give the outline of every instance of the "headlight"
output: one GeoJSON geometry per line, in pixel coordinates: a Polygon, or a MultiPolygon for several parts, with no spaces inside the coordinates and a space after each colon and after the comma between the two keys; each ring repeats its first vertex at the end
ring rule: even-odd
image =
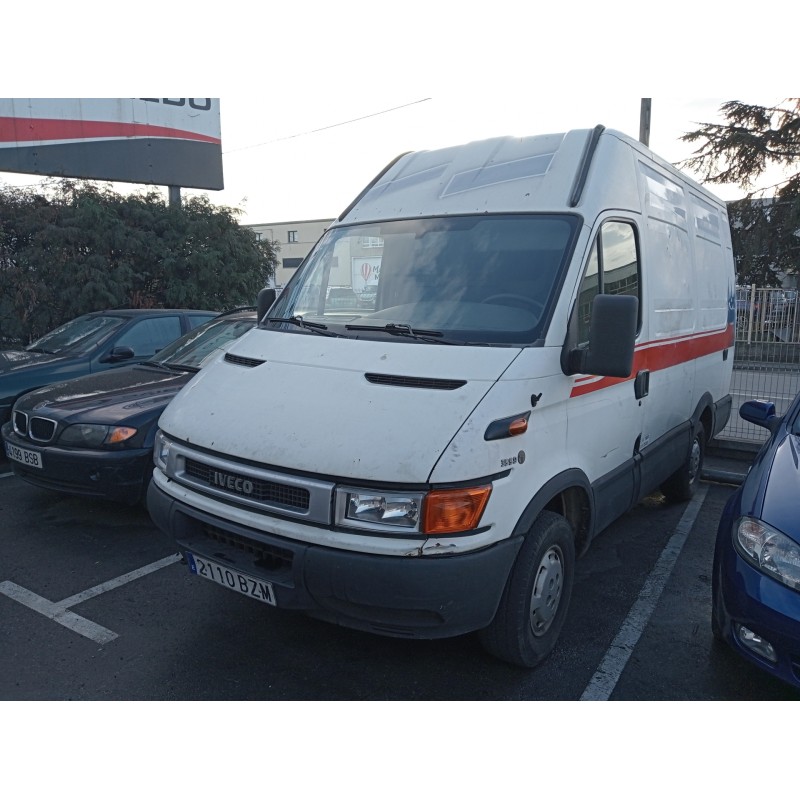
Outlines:
{"type": "Polygon", "coordinates": [[[126,441],[136,434],[136,429],[122,426],[110,426],[94,424],[75,424],[66,428],[59,436],[59,444],[83,447],[99,447],[103,445],[116,444],[126,441]]]}
{"type": "Polygon", "coordinates": [[[154,445],[154,465],[166,473],[167,464],[171,443],[160,430],[156,433],[154,445]]]}
{"type": "Polygon", "coordinates": [[[404,493],[342,487],[337,490],[336,511],[336,523],[343,526],[363,529],[384,530],[388,532],[442,535],[465,532],[477,527],[491,491],[491,485],[477,487],[404,493]]]}
{"type": "Polygon", "coordinates": [[[340,488],[337,492],[337,523],[358,528],[382,528],[407,532],[412,532],[419,529],[420,514],[424,493],[400,493],[340,488]]]}
{"type": "Polygon", "coordinates": [[[742,517],[737,521],[735,531],[735,540],[742,555],[759,570],[794,589],[800,589],[800,545],[784,534],[760,520],[748,517],[742,517]]]}

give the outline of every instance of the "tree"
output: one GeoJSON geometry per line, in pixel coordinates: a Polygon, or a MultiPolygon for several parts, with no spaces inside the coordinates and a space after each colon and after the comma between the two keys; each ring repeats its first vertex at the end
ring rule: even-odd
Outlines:
{"type": "Polygon", "coordinates": [[[89,182],[62,180],[50,183],[43,194],[28,189],[0,188],[0,347],[4,339],[29,340],[82,313],[103,308],[122,307],[188,307],[224,310],[241,305],[252,305],[277,265],[277,243],[257,240],[253,231],[238,224],[239,210],[212,206],[206,196],[189,198],[179,207],[168,206],[156,189],[122,197],[107,186],[89,182]]]}
{"type": "Polygon", "coordinates": [[[745,198],[728,204],[738,280],[742,283],[755,283],[761,285],[780,285],[779,273],[796,275],[800,270],[800,121],[800,98],[790,98],[775,106],[757,106],[735,101],[727,101],[719,108],[727,124],[702,123],[700,128],[683,136],[682,141],[703,142],[693,155],[680,164],[700,174],[702,181],[714,184],[736,184],[747,193],[745,198]],[[765,190],[753,188],[768,169],[775,166],[782,168],[788,177],[765,190]]]}

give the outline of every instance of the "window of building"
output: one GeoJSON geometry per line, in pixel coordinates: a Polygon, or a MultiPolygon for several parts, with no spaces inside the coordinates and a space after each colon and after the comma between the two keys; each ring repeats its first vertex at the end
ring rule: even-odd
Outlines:
{"type": "Polygon", "coordinates": [[[282,267],[285,269],[295,269],[301,265],[303,258],[282,258],[282,267]]]}
{"type": "Polygon", "coordinates": [[[383,238],[375,236],[366,236],[362,238],[362,247],[366,249],[367,248],[381,248],[384,246],[384,242],[383,238]]]}
{"type": "Polygon", "coordinates": [[[295,230],[289,230],[287,236],[287,243],[297,243],[298,240],[297,235],[298,232],[295,230]]]}

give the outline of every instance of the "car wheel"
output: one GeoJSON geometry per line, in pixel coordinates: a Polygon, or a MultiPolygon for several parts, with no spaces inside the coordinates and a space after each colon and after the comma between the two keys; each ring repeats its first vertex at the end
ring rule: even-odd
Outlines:
{"type": "Polygon", "coordinates": [[[478,634],[485,649],[497,658],[519,666],[530,668],[537,666],[551,654],[565,621],[574,578],[575,554],[574,535],[571,527],[561,515],[545,510],[534,522],[516,559],[492,624],[478,634]]]}
{"type": "Polygon", "coordinates": [[[686,458],[682,466],[660,486],[661,491],[668,500],[676,502],[688,501],[693,495],[701,476],[704,458],[705,446],[705,432],[702,423],[698,422],[695,426],[692,441],[686,458]]]}

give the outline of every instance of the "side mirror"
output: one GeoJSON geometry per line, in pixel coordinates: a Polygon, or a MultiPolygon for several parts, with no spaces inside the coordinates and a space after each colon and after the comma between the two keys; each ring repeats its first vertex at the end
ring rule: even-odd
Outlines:
{"type": "Polygon", "coordinates": [[[260,322],[264,317],[274,303],[276,298],[276,290],[273,288],[265,288],[259,291],[257,302],[257,320],[260,322]]]}
{"type": "Polygon", "coordinates": [[[592,312],[588,347],[572,349],[569,353],[567,374],[574,374],[578,373],[621,378],[629,377],[632,372],[636,333],[638,322],[638,298],[628,295],[610,295],[600,294],[593,297],[592,312]]]}
{"type": "Polygon", "coordinates": [[[740,406],[739,413],[741,418],[753,424],[766,428],[771,432],[775,431],[780,423],[781,418],[776,415],[776,409],[775,404],[769,401],[761,400],[752,400],[744,403],[740,406]]]}
{"type": "Polygon", "coordinates": [[[127,346],[119,346],[112,349],[101,361],[108,363],[113,363],[134,358],[135,354],[133,349],[127,346]]]}

